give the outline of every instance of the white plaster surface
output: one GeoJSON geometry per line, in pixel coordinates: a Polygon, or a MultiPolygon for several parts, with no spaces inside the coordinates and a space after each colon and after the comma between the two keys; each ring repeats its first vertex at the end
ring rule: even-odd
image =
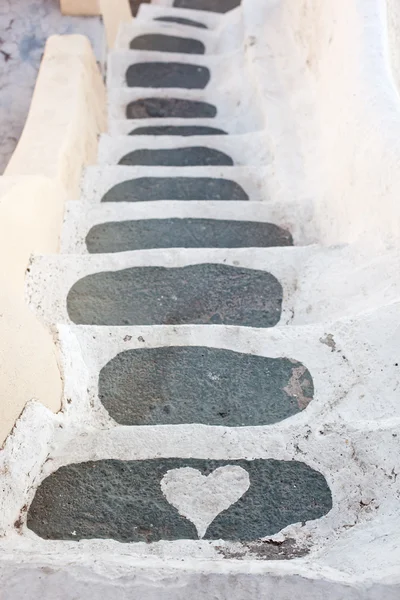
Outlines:
{"type": "Polygon", "coordinates": [[[68,17],[60,15],[59,0],[1,0],[0,5],[0,166],[0,175],[5,168],[21,134],[27,115],[46,39],[53,34],[82,34],[88,36],[94,48],[99,63],[104,63],[104,43],[102,27],[99,17],[68,17]]]}
{"type": "Polygon", "coordinates": [[[216,469],[207,476],[202,475],[198,470],[186,467],[168,471],[161,480],[161,489],[169,503],[177,509],[180,514],[188,519],[195,525],[200,539],[204,537],[208,527],[218,515],[239,500],[250,487],[250,480],[247,471],[238,466],[230,465],[216,469]]]}
{"type": "MultiPolygon", "coordinates": [[[[27,585],[32,598],[72,600],[87,589],[94,600],[138,597],[148,600],[225,599],[398,600],[400,589],[400,480],[398,476],[400,433],[399,281],[400,103],[395,81],[399,80],[393,45],[398,25],[397,11],[386,14],[386,0],[243,0],[247,80],[213,90],[223,123],[229,118],[246,125],[241,132],[267,127],[272,164],[262,167],[255,166],[224,168],[186,168],[185,175],[224,176],[241,183],[250,194],[249,215],[272,214],[283,203],[281,219],[295,202],[299,219],[308,218],[315,243],[306,247],[232,250],[159,250],[127,252],[111,256],[81,254],[84,228],[106,214],[108,219],[118,215],[190,211],[189,203],[151,203],[147,206],[98,206],[102,195],[113,184],[135,176],[182,174],[182,169],[101,167],[89,168],[83,185],[83,206],[67,215],[64,248],[77,254],[34,258],[28,279],[27,295],[33,308],[47,323],[57,323],[65,382],[64,413],[55,416],[33,402],[24,413],[0,457],[6,480],[0,497],[3,537],[0,543],[0,572],[10,598],[23,598],[27,585]],[[151,544],[122,544],[107,540],[88,540],[77,543],[41,540],[27,529],[25,505],[30,503],[39,482],[62,465],[106,458],[143,459],[157,456],[232,460],[262,458],[302,461],[323,474],[332,492],[333,509],[321,519],[291,525],[272,538],[276,544],[293,537],[299,546],[310,548],[309,555],[289,561],[264,561],[239,544],[186,540],[151,544]],[[199,425],[120,427],[109,417],[98,398],[98,372],[111,358],[125,349],[171,345],[202,345],[273,357],[287,356],[303,362],[313,377],[316,394],[306,410],[284,421],[267,426],[228,428],[199,425]],[[178,266],[214,262],[267,270],[276,275],[284,287],[284,305],[280,325],[267,330],[224,326],[81,327],[70,324],[66,310],[66,294],[76,280],[90,273],[146,265],[178,266]],[[87,211],[83,226],[77,226],[80,210],[87,211]],[[222,558],[222,552],[235,552],[236,559],[222,558]]],[[[126,101],[148,95],[149,90],[120,89],[110,90],[110,118],[120,121],[126,101]]],[[[155,6],[142,6],[138,19],[165,13],[172,0],[158,0],[155,6]]],[[[188,516],[194,510],[176,486],[170,501],[188,516]]],[[[210,500],[194,515],[199,531],[213,514],[210,500]]],[[[225,17],[179,10],[177,15],[208,19],[217,28],[225,17]]],[[[169,90],[170,95],[212,101],[210,93],[169,90]]],[[[193,212],[206,210],[202,203],[193,203],[193,212]]],[[[165,90],[151,90],[151,95],[165,96],[165,90]]]]}

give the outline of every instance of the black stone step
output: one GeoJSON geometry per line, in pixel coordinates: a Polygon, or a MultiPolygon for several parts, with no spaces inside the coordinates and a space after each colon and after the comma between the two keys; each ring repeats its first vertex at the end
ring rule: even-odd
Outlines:
{"type": "Polygon", "coordinates": [[[197,21],[192,21],[194,20],[178,17],[169,16],[166,16],[162,17],[158,17],[153,19],[156,21],[160,21],[164,22],[177,23],[177,24],[191,26],[204,29],[208,29],[208,27],[204,24],[197,21]]]}
{"type": "Polygon", "coordinates": [[[210,72],[208,68],[202,66],[183,63],[165,62],[146,62],[142,63],[135,63],[128,68],[126,74],[126,82],[129,87],[158,88],[204,89],[210,81],[210,72]]]}
{"type": "Polygon", "coordinates": [[[133,39],[130,44],[130,49],[135,50],[157,51],[162,52],[198,54],[203,55],[205,52],[205,46],[201,41],[190,38],[184,38],[176,36],[163,34],[143,34],[133,39]]]}
{"type": "Polygon", "coordinates": [[[99,398],[111,417],[119,424],[132,426],[199,423],[208,425],[233,427],[267,425],[281,421],[298,413],[307,407],[313,396],[314,389],[310,373],[301,363],[287,358],[268,358],[208,347],[160,347],[158,348],[129,350],[119,354],[101,369],[99,380],[99,398]]]}
{"type": "Polygon", "coordinates": [[[157,219],[122,221],[101,223],[91,228],[86,238],[86,245],[89,253],[109,253],[156,248],[224,248],[257,247],[291,246],[293,242],[291,234],[287,231],[273,224],[258,222],[192,218],[169,218],[167,219],[157,219]]]}
{"type": "Polygon", "coordinates": [[[162,491],[162,482],[168,471],[185,468],[197,469],[204,477],[223,467],[230,466],[239,467],[247,472],[251,486],[236,502],[217,516],[207,529],[205,539],[216,540],[220,539],[247,542],[273,535],[288,525],[320,518],[332,509],[331,493],[324,476],[302,462],[270,460],[217,460],[161,458],[139,461],[103,460],[63,466],[43,481],[37,491],[28,513],[28,528],[44,539],[79,541],[83,539],[113,539],[122,542],[156,542],[160,540],[199,539],[196,528],[187,518],[181,516],[176,508],[168,502],[162,491]]]}
{"type": "Polygon", "coordinates": [[[237,7],[241,4],[241,0],[174,0],[173,6],[179,8],[184,8],[196,10],[203,10],[213,12],[221,13],[225,13],[237,7]]]}
{"type": "Polygon", "coordinates": [[[168,125],[164,126],[153,126],[139,127],[130,132],[129,135],[167,135],[184,136],[207,135],[226,135],[227,132],[217,128],[207,126],[193,125],[183,126],[168,125]]]}
{"type": "Polygon", "coordinates": [[[227,179],[202,177],[142,177],[118,183],[106,192],[101,201],[106,202],[128,202],[170,200],[223,200],[244,201],[249,200],[248,196],[241,186],[235,182],[227,179]]]}
{"type": "Polygon", "coordinates": [[[119,165],[134,166],[180,166],[184,167],[193,166],[233,166],[233,161],[228,155],[220,151],[211,148],[203,147],[183,147],[185,148],[161,149],[140,149],[133,151],[122,157],[118,163],[119,165]]]}
{"type": "Polygon", "coordinates": [[[70,319],[76,324],[117,326],[138,325],[218,324],[260,327],[273,327],[279,322],[282,303],[282,286],[274,276],[267,272],[218,264],[200,264],[177,268],[153,267],[135,267],[117,271],[102,272],[89,275],[76,282],[68,293],[67,306],[70,319]]]}
{"type": "Polygon", "coordinates": [[[175,98],[145,98],[130,102],[127,106],[126,111],[126,116],[129,119],[154,118],[214,118],[217,114],[217,108],[213,105],[205,102],[175,98]]]}

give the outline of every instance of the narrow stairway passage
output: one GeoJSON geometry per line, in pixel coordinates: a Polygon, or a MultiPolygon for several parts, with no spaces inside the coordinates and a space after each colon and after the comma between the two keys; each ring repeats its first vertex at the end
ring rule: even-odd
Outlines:
{"type": "MultiPolygon", "coordinates": [[[[125,548],[135,569],[137,557],[161,558],[167,567],[179,556],[183,572],[187,555],[198,570],[200,560],[251,558],[250,542],[264,547],[255,558],[271,558],[266,539],[291,525],[288,553],[276,551],[279,541],[270,542],[276,559],[304,556],[312,547],[319,520],[335,509],[326,457],[308,452],[316,432],[312,422],[323,404],[322,370],[330,392],[329,359],[322,366],[309,351],[309,328],[289,327],[293,297],[302,293],[298,266],[310,249],[287,248],[308,240],[308,223],[298,220],[296,197],[284,196],[275,174],[283,171],[272,146],[271,133],[280,126],[265,119],[264,97],[258,108],[260,84],[239,0],[173,0],[147,6],[135,21],[121,28],[109,69],[111,135],[101,138],[98,166],[87,169],[81,208],[68,209],[64,225],[68,250],[77,253],[65,258],[57,279],[42,266],[49,303],[41,302],[42,316],[53,309],[58,316],[66,382],[65,415],[56,415],[63,427],[57,430],[27,516],[27,526],[50,552],[58,540],[67,540],[71,550],[79,540],[97,540],[93,546],[79,544],[79,552],[113,552],[113,561],[122,552],[118,544],[103,547],[104,540],[139,544],[134,548],[125,548]],[[183,53],[191,56],[159,56],[152,52],[183,53]]],[[[33,305],[42,291],[36,289],[30,296],[33,305]]],[[[346,372],[343,389],[353,378],[346,372]]],[[[324,344],[319,353],[331,354],[324,344]]]]}

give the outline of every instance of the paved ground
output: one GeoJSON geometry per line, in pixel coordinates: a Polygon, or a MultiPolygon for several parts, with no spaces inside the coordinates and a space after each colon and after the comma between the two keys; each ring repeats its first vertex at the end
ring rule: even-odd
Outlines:
{"type": "Polygon", "coordinates": [[[60,14],[58,0],[1,0],[0,6],[0,167],[1,175],[16,145],[24,126],[45,42],[48,36],[56,33],[60,34],[79,33],[87,35],[94,46],[97,58],[100,60],[103,35],[100,18],[88,18],[66,17],[60,14]]]}

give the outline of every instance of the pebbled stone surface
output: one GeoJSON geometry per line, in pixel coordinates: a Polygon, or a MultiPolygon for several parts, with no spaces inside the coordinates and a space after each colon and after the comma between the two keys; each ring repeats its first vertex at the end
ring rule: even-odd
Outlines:
{"type": "Polygon", "coordinates": [[[91,228],[86,238],[86,245],[89,253],[104,253],[121,252],[130,250],[160,248],[224,248],[284,246],[293,245],[292,237],[289,232],[273,224],[259,222],[188,218],[171,218],[167,219],[157,219],[109,222],[96,225],[91,228]]]}
{"type": "Polygon", "coordinates": [[[122,270],[96,273],[85,277],[75,283],[68,294],[67,307],[69,316],[75,324],[121,326],[125,325],[180,324],[218,324],[260,327],[274,327],[280,319],[282,300],[282,286],[272,274],[262,271],[229,266],[222,264],[209,264],[208,263],[177,268],[153,267],[135,267],[122,270]]]}
{"type": "Polygon", "coordinates": [[[155,118],[214,118],[217,114],[217,110],[215,106],[206,102],[174,98],[145,98],[130,102],[126,108],[126,116],[128,119],[155,118]]]}
{"type": "Polygon", "coordinates": [[[205,135],[226,135],[227,132],[217,128],[206,126],[195,125],[181,126],[168,125],[164,126],[155,126],[139,127],[131,131],[129,135],[171,135],[182,136],[205,135]]]}
{"type": "Polygon", "coordinates": [[[311,375],[301,363],[285,358],[268,358],[221,349],[202,347],[159,347],[147,349],[136,349],[122,352],[104,366],[99,375],[99,398],[111,417],[121,425],[146,425],[200,423],[208,425],[233,427],[266,425],[284,420],[306,408],[312,399],[314,390],[311,375]]]}
{"type": "Polygon", "coordinates": [[[28,513],[28,528],[44,539],[62,539],[76,541],[83,539],[113,539],[122,542],[155,542],[160,540],[199,539],[195,526],[167,501],[161,490],[161,481],[168,471],[186,467],[199,470],[203,475],[208,475],[218,468],[229,465],[238,466],[248,472],[251,486],[238,501],[219,514],[206,530],[205,539],[216,540],[220,539],[245,542],[257,540],[274,534],[290,524],[323,517],[332,507],[331,493],[325,479],[320,473],[298,461],[256,460],[250,461],[242,460],[233,461],[167,458],[137,461],[105,460],[70,465],[62,467],[43,481],[37,491],[28,513]]]}
{"type": "Polygon", "coordinates": [[[209,28],[204,24],[193,20],[180,17],[166,16],[162,17],[158,17],[153,20],[158,21],[159,21],[175,23],[183,25],[191,26],[199,28],[205,29],[209,28]]]}
{"type": "Polygon", "coordinates": [[[210,81],[210,72],[208,68],[202,66],[183,63],[168,62],[145,62],[131,65],[127,70],[126,75],[126,82],[128,87],[171,88],[196,89],[204,89],[210,81]]]}
{"type": "Polygon", "coordinates": [[[130,49],[135,50],[160,51],[164,52],[196,54],[205,54],[205,46],[201,41],[194,39],[162,34],[143,34],[133,39],[130,44],[130,49]]]}
{"type": "Polygon", "coordinates": [[[122,182],[112,187],[102,198],[101,202],[129,202],[163,200],[229,200],[238,201],[249,200],[248,196],[241,186],[233,181],[219,178],[191,177],[143,177],[122,182]]]}
{"type": "Polygon", "coordinates": [[[237,7],[241,4],[241,0],[174,0],[173,6],[179,8],[185,8],[198,10],[202,10],[220,13],[225,13],[237,7]]]}
{"type": "Polygon", "coordinates": [[[118,163],[119,165],[134,166],[180,166],[184,167],[191,166],[233,166],[233,160],[225,153],[212,148],[198,146],[196,147],[190,147],[166,149],[140,149],[133,151],[122,157],[118,163]]]}

